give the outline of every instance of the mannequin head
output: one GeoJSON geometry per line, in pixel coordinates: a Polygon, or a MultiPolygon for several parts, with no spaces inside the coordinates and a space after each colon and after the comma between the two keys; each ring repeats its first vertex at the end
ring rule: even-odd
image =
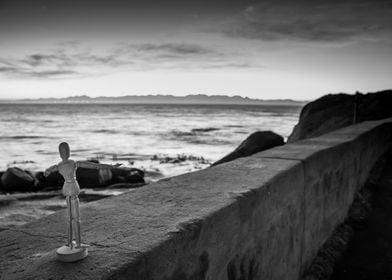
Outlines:
{"type": "Polygon", "coordinates": [[[69,143],[63,142],[59,144],[59,151],[60,155],[63,160],[67,160],[70,156],[70,148],[68,144],[69,143]]]}

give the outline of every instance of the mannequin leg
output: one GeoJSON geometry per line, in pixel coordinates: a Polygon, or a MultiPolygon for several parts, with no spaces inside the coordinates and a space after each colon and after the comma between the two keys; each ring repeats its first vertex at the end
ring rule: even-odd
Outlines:
{"type": "Polygon", "coordinates": [[[72,247],[72,237],[73,231],[72,214],[72,209],[71,198],[70,196],[66,196],[66,200],[68,211],[69,220],[68,225],[68,229],[67,236],[68,234],[67,245],[68,247],[72,247]]]}
{"type": "Polygon", "coordinates": [[[88,247],[81,244],[81,239],[79,217],[79,201],[77,195],[73,195],[71,196],[66,196],[66,200],[68,208],[69,219],[68,236],[68,241],[69,245],[65,246],[62,246],[56,250],[57,257],[59,261],[66,262],[75,262],[84,259],[88,254],[88,247]],[[72,239],[75,238],[75,240],[72,239]]]}
{"type": "Polygon", "coordinates": [[[79,204],[79,200],[77,196],[75,195],[76,196],[72,196],[71,200],[72,210],[72,220],[74,232],[74,234],[76,241],[76,246],[77,248],[81,246],[81,241],[80,222],[80,217],[79,204]]]}

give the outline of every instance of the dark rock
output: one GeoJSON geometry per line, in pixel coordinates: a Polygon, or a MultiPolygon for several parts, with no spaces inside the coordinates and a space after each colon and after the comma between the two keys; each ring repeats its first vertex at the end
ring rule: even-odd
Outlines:
{"type": "Polygon", "coordinates": [[[33,191],[40,191],[46,187],[47,187],[46,182],[46,177],[45,177],[43,172],[40,171],[35,174],[35,181],[33,187],[33,191]]]}
{"type": "Polygon", "coordinates": [[[64,182],[64,179],[61,174],[57,171],[50,173],[47,177],[43,178],[42,179],[38,173],[36,174],[37,179],[44,183],[46,187],[53,187],[57,186],[58,187],[62,187],[64,182]]]}
{"type": "Polygon", "coordinates": [[[114,183],[126,183],[124,182],[131,183],[145,183],[144,178],[144,171],[141,170],[136,168],[113,168],[112,171],[114,180],[111,181],[114,183]]]}
{"type": "MultiPolygon", "coordinates": [[[[76,173],[77,180],[81,188],[95,188],[104,187],[111,184],[116,183],[144,183],[144,171],[136,168],[122,168],[116,167],[112,169],[99,169],[77,168],[76,173]]],[[[62,187],[64,183],[64,179],[58,171],[52,172],[49,176],[45,177],[42,172],[37,172],[35,176],[36,178],[36,184],[34,184],[34,190],[54,190],[62,187]]]]}
{"type": "Polygon", "coordinates": [[[44,175],[44,172],[40,171],[41,172],[38,172],[35,174],[35,178],[40,182],[44,182],[42,183],[46,182],[47,179],[46,178],[44,175]]]}
{"type": "Polygon", "coordinates": [[[133,172],[137,172],[141,175],[140,176],[144,177],[144,171],[136,168],[126,168],[116,167],[112,169],[113,178],[115,176],[120,176],[125,177],[131,174],[133,174],[133,172]]]}
{"type": "Polygon", "coordinates": [[[299,122],[295,127],[292,133],[288,138],[288,142],[293,142],[304,138],[315,137],[352,124],[365,121],[376,120],[387,118],[392,116],[392,90],[373,93],[352,95],[344,94],[329,94],[305,105],[300,114],[299,122]]]}
{"type": "Polygon", "coordinates": [[[212,166],[231,161],[238,158],[250,156],[251,155],[271,148],[277,146],[284,145],[284,141],[283,137],[271,131],[258,131],[253,133],[249,136],[232,152],[221,159],[217,161],[210,166],[212,166]]]}
{"type": "MultiPolygon", "coordinates": [[[[41,191],[46,187],[44,183],[40,182],[37,180],[35,180],[32,187],[31,187],[30,191],[35,192],[41,191]]],[[[57,188],[59,188],[58,186],[57,188]]]]}
{"type": "Polygon", "coordinates": [[[145,182],[143,177],[140,173],[136,172],[132,172],[134,173],[130,174],[127,176],[125,178],[128,183],[143,183],[145,182]]]}
{"type": "Polygon", "coordinates": [[[25,169],[24,172],[25,172],[31,176],[31,177],[35,178],[36,173],[35,175],[35,173],[25,169]]]}
{"type": "Polygon", "coordinates": [[[76,176],[79,184],[81,188],[93,188],[102,187],[110,183],[112,179],[112,171],[109,169],[94,169],[82,168],[78,168],[76,172],[76,176]]]}
{"type": "Polygon", "coordinates": [[[8,168],[5,173],[1,176],[2,188],[3,190],[8,191],[31,191],[32,188],[34,183],[34,177],[30,174],[21,169],[16,167],[11,167],[13,168],[8,168]]]}
{"type": "Polygon", "coordinates": [[[127,181],[125,177],[121,176],[113,176],[112,181],[112,183],[126,183],[127,181]]]}

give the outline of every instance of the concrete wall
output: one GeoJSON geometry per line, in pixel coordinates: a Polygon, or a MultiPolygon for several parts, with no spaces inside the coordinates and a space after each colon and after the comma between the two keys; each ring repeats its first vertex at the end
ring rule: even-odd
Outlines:
{"type": "Polygon", "coordinates": [[[374,163],[392,144],[392,118],[383,121],[363,123],[336,131],[319,137],[296,142],[211,168],[164,180],[122,195],[87,204],[82,207],[83,223],[82,227],[85,243],[90,244],[89,257],[79,263],[65,264],[55,260],[55,249],[65,243],[65,227],[63,211],[24,226],[0,232],[0,270],[4,279],[214,279],[297,279],[307,266],[338,223],[342,222],[357,190],[362,187],[374,163]]]}

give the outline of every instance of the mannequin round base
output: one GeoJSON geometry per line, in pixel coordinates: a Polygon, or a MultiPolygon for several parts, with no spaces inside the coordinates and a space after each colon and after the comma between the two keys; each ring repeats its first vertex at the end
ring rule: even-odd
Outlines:
{"type": "Polygon", "coordinates": [[[57,252],[57,259],[62,262],[75,262],[83,259],[88,256],[88,252],[87,247],[86,247],[82,245],[81,247],[77,248],[72,248],[68,246],[63,246],[57,249],[56,254],[57,252]]]}

